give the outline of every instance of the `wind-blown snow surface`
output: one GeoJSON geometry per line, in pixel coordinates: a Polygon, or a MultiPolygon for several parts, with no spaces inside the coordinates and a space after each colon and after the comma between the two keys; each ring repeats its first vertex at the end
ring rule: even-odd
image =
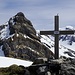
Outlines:
{"type": "MultiPolygon", "coordinates": [[[[67,37],[66,35],[62,35],[64,37],[65,40],[62,41],[62,39],[61,40],[59,40],[59,56],[66,56],[66,57],[75,58],[75,47],[74,46],[75,46],[75,41],[74,41],[75,40],[75,34],[74,35],[68,35],[67,37]],[[65,39],[65,37],[69,39],[65,39]],[[71,45],[69,43],[71,42],[71,45]],[[72,40],[72,39],[74,39],[72,40]],[[73,38],[72,38],[73,37],[73,38]]],[[[47,47],[54,53],[54,37],[50,35],[49,37],[48,35],[41,35],[41,42],[47,47]]],[[[60,30],[75,30],[72,26],[67,26],[62,28],[60,28],[60,30]]]]}
{"type": "MultiPolygon", "coordinates": [[[[67,41],[59,41],[59,56],[67,56],[65,57],[75,58],[75,50],[74,52],[75,48],[75,46],[74,48],[75,44],[74,42],[72,45],[67,44],[67,41]]],[[[53,36],[51,36],[41,35],[41,42],[47,47],[54,53],[54,41],[52,40],[54,40],[53,36]]]]}
{"type": "Polygon", "coordinates": [[[17,59],[6,57],[1,57],[0,55],[0,67],[8,67],[14,64],[19,65],[17,66],[21,65],[25,67],[27,67],[31,65],[32,65],[33,62],[23,60],[17,59]]]}

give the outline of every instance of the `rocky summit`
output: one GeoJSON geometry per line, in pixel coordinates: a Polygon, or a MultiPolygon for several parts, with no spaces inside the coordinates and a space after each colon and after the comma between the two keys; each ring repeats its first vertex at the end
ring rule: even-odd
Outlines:
{"type": "Polygon", "coordinates": [[[50,58],[48,57],[53,56],[53,54],[46,46],[41,43],[40,39],[41,38],[36,35],[36,31],[32,24],[30,20],[28,20],[22,12],[17,13],[15,16],[14,16],[9,19],[9,21],[5,24],[0,26],[0,46],[1,46],[5,56],[8,57],[19,58],[21,59],[34,61],[36,58],[41,57],[45,57],[50,58]]]}
{"type": "MultiPolygon", "coordinates": [[[[7,68],[0,68],[0,75],[75,75],[75,51],[65,47],[64,45],[63,47],[63,41],[66,40],[70,40],[69,43],[70,47],[73,43],[73,46],[74,48],[75,36],[66,36],[68,35],[64,36],[60,36],[60,41],[62,41],[62,45],[60,46],[59,47],[59,48],[61,52],[59,53],[63,54],[65,51],[65,55],[67,52],[69,56],[63,56],[63,55],[58,59],[53,59],[54,55],[52,51],[52,50],[54,46],[54,41],[50,37],[46,35],[42,36],[39,33],[37,36],[37,33],[30,20],[28,20],[22,12],[20,12],[18,13],[14,16],[9,19],[9,21],[2,25],[0,25],[0,56],[10,57],[14,58],[18,58],[20,59],[33,61],[33,64],[31,66],[27,67],[22,66],[12,65],[7,68]],[[69,58],[66,58],[67,57],[69,58]]],[[[70,27],[68,28],[73,28],[71,27],[70,27]]]]}

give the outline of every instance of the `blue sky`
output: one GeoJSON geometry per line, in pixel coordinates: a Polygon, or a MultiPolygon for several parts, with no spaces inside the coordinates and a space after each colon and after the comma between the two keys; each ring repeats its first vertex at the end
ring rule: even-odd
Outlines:
{"type": "Polygon", "coordinates": [[[60,27],[68,26],[70,25],[74,27],[75,27],[75,0],[0,0],[0,24],[2,24],[9,20],[9,18],[13,16],[17,13],[19,12],[23,12],[28,19],[31,20],[32,23],[35,28],[35,29],[40,30],[48,30],[46,29],[50,30],[54,28],[54,16],[58,14],[59,14],[60,18],[60,27]]]}

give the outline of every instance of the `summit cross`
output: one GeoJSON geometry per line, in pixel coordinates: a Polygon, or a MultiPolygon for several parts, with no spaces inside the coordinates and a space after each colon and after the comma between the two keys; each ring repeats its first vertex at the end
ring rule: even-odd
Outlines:
{"type": "Polygon", "coordinates": [[[54,21],[55,27],[53,32],[53,30],[51,31],[40,31],[40,34],[43,35],[54,35],[55,39],[54,37],[55,41],[55,45],[54,49],[55,55],[55,57],[54,55],[55,59],[59,59],[59,35],[65,35],[69,34],[70,35],[74,34],[75,31],[73,30],[61,30],[60,32],[59,27],[59,16],[57,15],[55,16],[54,17],[54,21]]]}

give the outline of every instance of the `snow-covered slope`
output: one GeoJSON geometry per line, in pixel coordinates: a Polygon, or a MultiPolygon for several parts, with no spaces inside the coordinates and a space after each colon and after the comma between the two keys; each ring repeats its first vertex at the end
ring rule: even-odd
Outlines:
{"type": "MultiPolygon", "coordinates": [[[[72,58],[75,58],[75,46],[74,48],[75,44],[75,35],[61,35],[59,39],[60,39],[59,42],[59,56],[64,56],[72,58]],[[63,39],[64,37],[64,41],[63,39]]],[[[41,42],[47,47],[54,53],[54,37],[52,36],[45,35],[41,35],[41,42]]],[[[75,29],[71,26],[66,26],[66,28],[62,28],[65,30],[73,30],[75,29]]],[[[61,29],[61,30],[62,30],[63,29],[61,29]]]]}
{"type": "Polygon", "coordinates": [[[9,27],[8,22],[4,24],[4,28],[0,30],[1,36],[0,34],[0,38],[1,40],[6,38],[9,37],[9,32],[10,34],[9,27]]]}
{"type": "MultiPolygon", "coordinates": [[[[59,56],[66,56],[66,57],[70,57],[71,58],[75,57],[75,51],[74,52],[75,48],[74,48],[75,43],[73,45],[68,45],[66,40],[65,42],[63,41],[63,42],[62,41],[59,41],[59,56]]],[[[53,41],[52,36],[49,37],[48,36],[42,35],[42,37],[41,37],[41,42],[47,47],[54,53],[54,41],[53,41]],[[51,38],[50,37],[51,37],[51,38]]]]}
{"type": "Polygon", "coordinates": [[[32,65],[33,62],[23,60],[17,59],[6,57],[1,57],[0,55],[0,67],[8,67],[14,64],[19,65],[24,65],[22,66],[27,67],[31,65],[32,65]]]}
{"type": "MultiPolygon", "coordinates": [[[[4,40],[12,36],[10,34],[9,36],[10,30],[9,29],[9,25],[7,21],[4,25],[3,24],[1,28],[0,26],[0,32],[1,36],[0,34],[0,40],[4,40]]],[[[0,56],[4,56],[3,57],[5,56],[3,51],[2,48],[2,44],[0,47],[0,56]]]]}

